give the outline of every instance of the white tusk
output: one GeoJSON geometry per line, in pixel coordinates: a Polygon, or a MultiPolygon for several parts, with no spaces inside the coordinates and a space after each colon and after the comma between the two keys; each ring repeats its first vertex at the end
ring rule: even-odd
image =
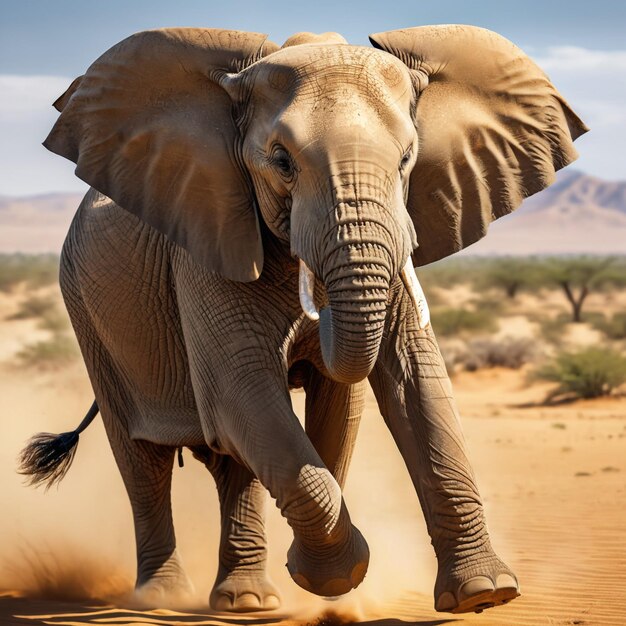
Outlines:
{"type": "Polygon", "coordinates": [[[420,329],[425,329],[430,323],[430,313],[425,295],[415,272],[410,255],[401,273],[401,277],[407,288],[415,306],[418,318],[418,322],[420,329]]]}
{"type": "Polygon", "coordinates": [[[299,296],[302,309],[306,316],[313,321],[319,321],[319,313],[314,302],[315,276],[302,259],[300,259],[299,266],[299,296]]]}

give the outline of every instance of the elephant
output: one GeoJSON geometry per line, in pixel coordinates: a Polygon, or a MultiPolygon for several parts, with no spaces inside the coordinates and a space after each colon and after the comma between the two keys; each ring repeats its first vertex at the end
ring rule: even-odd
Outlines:
{"type": "Polygon", "coordinates": [[[271,610],[280,606],[279,592],[267,577],[263,503],[267,489],[294,533],[286,565],[295,584],[316,595],[339,596],[360,585],[369,565],[369,546],[350,518],[342,492],[363,406],[364,385],[369,381],[383,417],[403,457],[421,505],[439,566],[433,592],[436,612],[476,612],[517,598],[519,581],[491,546],[481,499],[467,453],[451,386],[430,321],[428,306],[414,268],[448,256],[485,236],[490,222],[513,211],[527,197],[552,184],[556,172],[577,158],[572,142],[588,130],[537,65],[516,46],[494,32],[471,26],[437,24],[373,34],[370,47],[351,45],[339,34],[297,33],[279,47],[261,34],[220,29],[178,28],[138,32],[106,51],[54,104],[61,114],[43,145],[76,164],[76,175],[91,186],[72,221],[61,255],[60,285],[97,400],[76,432],[35,436],[23,451],[21,471],[36,483],[50,484],[62,478],[71,463],[79,434],[99,410],[133,509],[137,553],[137,592],[160,595],[190,588],[176,546],[170,502],[171,472],[177,449],[189,448],[216,478],[221,510],[219,569],[209,605],[223,611],[271,610]],[[307,396],[304,428],[293,411],[289,391],[303,387],[307,396]]]}

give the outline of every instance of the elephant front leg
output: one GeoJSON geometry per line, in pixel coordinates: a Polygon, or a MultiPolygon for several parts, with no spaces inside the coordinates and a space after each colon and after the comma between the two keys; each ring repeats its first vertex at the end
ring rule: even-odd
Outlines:
{"type": "Polygon", "coordinates": [[[352,455],[364,406],[365,381],[352,385],[339,383],[325,377],[312,366],[304,383],[306,395],[305,422],[306,433],[325,464],[343,490],[352,455]]]}
{"type": "Polygon", "coordinates": [[[438,574],[435,587],[435,610],[455,613],[476,611],[507,602],[519,595],[518,583],[512,571],[501,561],[492,548],[485,521],[483,506],[467,454],[449,379],[431,327],[423,331],[418,328],[415,312],[402,289],[397,308],[390,317],[389,328],[383,343],[377,364],[370,379],[382,413],[405,461],[418,495],[438,561],[438,574]]]}
{"type": "Polygon", "coordinates": [[[267,492],[257,479],[245,468],[229,456],[217,454],[205,446],[193,449],[194,456],[204,463],[215,479],[220,503],[221,519],[221,531],[219,551],[219,566],[215,582],[210,595],[210,605],[214,610],[240,612],[274,610],[280,607],[279,593],[266,574],[267,546],[264,521],[267,492]]]}
{"type": "Polygon", "coordinates": [[[244,463],[269,491],[294,532],[294,541],[288,552],[287,567],[294,581],[306,590],[321,596],[335,596],[347,593],[361,582],[366,572],[369,559],[369,550],[361,534],[352,524],[338,484],[309,440],[291,406],[288,388],[280,384],[287,379],[271,375],[266,369],[238,383],[223,396],[225,418],[220,425],[220,441],[227,451],[244,463]]]}

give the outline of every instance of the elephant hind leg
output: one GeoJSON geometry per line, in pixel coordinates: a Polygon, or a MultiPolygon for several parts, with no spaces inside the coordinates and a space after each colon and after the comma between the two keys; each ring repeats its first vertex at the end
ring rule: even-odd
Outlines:
{"type": "Polygon", "coordinates": [[[221,529],[218,572],[210,596],[210,607],[219,611],[241,612],[274,610],[280,607],[280,593],[269,579],[266,572],[267,548],[264,523],[266,500],[266,491],[259,481],[249,471],[229,456],[215,453],[206,446],[192,448],[193,456],[206,465],[215,480],[220,503],[221,519],[221,529]]]}
{"type": "Polygon", "coordinates": [[[122,439],[118,436],[110,441],[130,500],[134,519],[137,556],[136,598],[150,604],[157,602],[162,605],[164,600],[175,601],[187,598],[193,594],[193,587],[184,570],[180,556],[177,551],[171,508],[171,479],[175,448],[138,440],[122,439]]]}
{"type": "Polygon", "coordinates": [[[155,601],[162,605],[164,599],[188,596],[194,590],[184,571],[176,546],[171,507],[171,477],[175,448],[156,444],[142,440],[133,440],[129,433],[128,425],[137,411],[125,377],[121,375],[117,365],[98,335],[79,289],[71,256],[65,247],[61,265],[61,283],[64,299],[83,355],[110,444],[130,501],[134,519],[137,561],[136,593],[138,598],[151,604],[155,601]]]}

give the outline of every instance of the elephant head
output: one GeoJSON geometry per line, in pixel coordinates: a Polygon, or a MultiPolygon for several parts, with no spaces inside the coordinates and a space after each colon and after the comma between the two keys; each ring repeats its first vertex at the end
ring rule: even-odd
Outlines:
{"type": "Polygon", "coordinates": [[[550,185],[556,171],[577,157],[571,142],[587,130],[542,72],[520,49],[494,33],[470,26],[427,26],[372,35],[372,47],[351,46],[336,34],[294,36],[280,49],[258,34],[210,29],[170,29],[137,33],[109,50],[55,103],[63,112],[44,145],[77,163],[77,175],[186,249],[199,264],[232,280],[251,281],[259,277],[264,263],[260,219],[271,235],[286,242],[301,265],[301,301],[308,317],[317,318],[313,287],[316,279],[324,285],[329,303],[319,312],[320,342],[325,365],[334,379],[350,383],[367,377],[376,360],[383,332],[390,284],[402,275],[419,308],[421,324],[428,324],[427,308],[412,268],[454,253],[485,235],[489,223],[516,208],[524,198],[550,185]]]}

